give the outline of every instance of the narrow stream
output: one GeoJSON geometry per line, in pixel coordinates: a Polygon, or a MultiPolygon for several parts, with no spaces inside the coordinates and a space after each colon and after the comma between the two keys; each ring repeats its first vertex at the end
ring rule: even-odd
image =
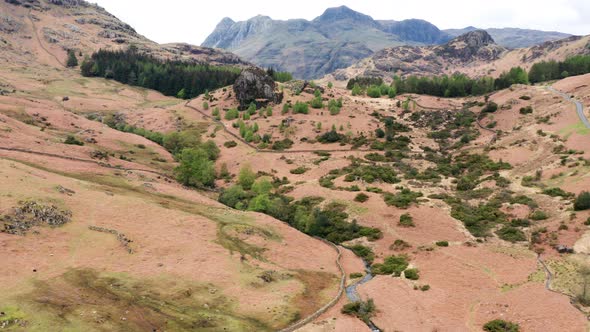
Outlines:
{"type": "MultiPolygon", "coordinates": [[[[348,299],[352,302],[357,302],[361,301],[360,293],[359,295],[357,287],[368,282],[374,278],[371,272],[370,265],[367,261],[363,260],[365,266],[365,270],[366,274],[362,279],[352,284],[345,289],[346,295],[348,299]]],[[[371,320],[367,324],[369,328],[370,328],[372,332],[382,332],[371,320]]]]}

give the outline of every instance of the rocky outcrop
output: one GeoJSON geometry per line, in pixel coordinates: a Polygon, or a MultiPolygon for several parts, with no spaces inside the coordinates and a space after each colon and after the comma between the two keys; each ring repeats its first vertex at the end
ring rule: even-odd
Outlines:
{"type": "Polygon", "coordinates": [[[250,103],[255,102],[258,106],[262,106],[271,102],[276,103],[280,103],[283,97],[282,93],[275,91],[276,85],[272,77],[271,77],[262,69],[254,67],[249,67],[243,71],[233,85],[233,89],[241,108],[247,107],[250,103]]]}
{"type": "Polygon", "coordinates": [[[440,56],[458,59],[465,62],[471,61],[475,59],[487,61],[491,61],[497,59],[500,54],[506,50],[506,49],[496,44],[492,37],[484,30],[476,30],[464,34],[435,49],[435,53],[440,56]]]}

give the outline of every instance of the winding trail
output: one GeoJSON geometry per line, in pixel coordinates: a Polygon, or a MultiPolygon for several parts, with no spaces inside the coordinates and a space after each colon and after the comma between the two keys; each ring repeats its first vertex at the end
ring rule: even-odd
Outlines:
{"type": "Polygon", "coordinates": [[[189,104],[194,100],[189,100],[185,103],[185,107],[189,108],[197,112],[205,118],[221,126],[224,132],[230,135],[245,145],[256,151],[258,153],[281,154],[311,153],[322,152],[326,153],[339,152],[382,152],[381,150],[371,149],[325,149],[303,150],[272,150],[260,149],[251,143],[247,141],[232,131],[228,129],[222,121],[218,120],[204,112],[189,104]]]}
{"type": "Polygon", "coordinates": [[[67,67],[57,56],[52,53],[46,48],[42,42],[42,41],[38,34],[37,28],[35,24],[34,20],[32,17],[31,11],[30,10],[27,16],[31,23],[33,32],[37,41],[39,45],[46,53],[57,61],[62,67],[67,68],[67,67]]]}
{"type": "Polygon", "coordinates": [[[279,331],[280,332],[291,332],[296,330],[310,323],[323,314],[335,305],[341,298],[345,291],[346,273],[344,269],[341,264],[341,258],[342,254],[340,248],[336,245],[324,239],[315,237],[319,240],[329,245],[336,250],[337,254],[336,264],[339,270],[340,270],[341,276],[338,293],[331,301],[307,317],[297,322],[290,326],[279,331]]]}
{"type": "Polygon", "coordinates": [[[590,122],[584,113],[583,107],[582,103],[572,98],[571,96],[564,93],[550,86],[547,89],[559,95],[567,101],[572,102],[575,104],[577,113],[581,121],[585,126],[586,128],[590,129],[590,122]]]}
{"type": "Polygon", "coordinates": [[[111,169],[119,170],[124,171],[134,171],[150,173],[170,180],[174,180],[170,175],[159,172],[153,170],[136,168],[125,168],[121,166],[113,165],[106,163],[90,159],[86,159],[55,154],[36,151],[18,148],[1,147],[0,145],[0,150],[6,151],[17,152],[49,157],[58,158],[66,160],[95,164],[99,166],[111,169]]]}

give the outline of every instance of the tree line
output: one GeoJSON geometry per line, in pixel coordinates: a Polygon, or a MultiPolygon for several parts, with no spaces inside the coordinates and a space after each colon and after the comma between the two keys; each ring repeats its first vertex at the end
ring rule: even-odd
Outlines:
{"type": "Polygon", "coordinates": [[[405,93],[412,93],[444,97],[461,97],[482,95],[507,88],[514,84],[525,84],[542,82],[590,73],[590,55],[580,55],[571,57],[562,62],[552,61],[546,61],[535,63],[528,72],[520,67],[514,67],[503,73],[496,79],[488,76],[479,78],[471,78],[464,74],[457,73],[449,76],[448,75],[425,77],[413,75],[403,77],[395,76],[389,91],[381,78],[367,77],[359,77],[349,80],[347,88],[353,91],[353,96],[362,93],[366,93],[372,97],[379,97],[378,89],[381,91],[380,95],[393,95],[405,93]]]}
{"type": "Polygon", "coordinates": [[[175,96],[185,99],[192,98],[211,90],[233,84],[241,72],[240,68],[228,66],[211,66],[207,64],[194,62],[170,60],[162,60],[149,55],[139,53],[132,47],[124,51],[100,50],[84,60],[81,66],[82,75],[88,77],[102,77],[115,80],[122,83],[156,90],[168,96],[175,96]]]}

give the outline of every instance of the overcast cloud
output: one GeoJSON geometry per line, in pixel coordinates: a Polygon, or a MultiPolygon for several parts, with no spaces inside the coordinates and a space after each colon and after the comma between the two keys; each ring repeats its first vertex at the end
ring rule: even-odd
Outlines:
{"type": "Polygon", "coordinates": [[[494,27],[513,27],[557,31],[581,35],[590,34],[590,0],[443,0],[388,0],[325,0],[303,1],[255,0],[195,1],[191,0],[93,0],[122,20],[132,25],[138,32],[159,43],[174,42],[185,42],[200,45],[222,18],[229,17],[236,21],[241,21],[260,14],[283,20],[295,18],[302,18],[310,20],[322,14],[326,8],[344,5],[377,19],[389,19],[400,20],[412,18],[425,19],[442,29],[472,26],[485,28],[494,27]]]}

